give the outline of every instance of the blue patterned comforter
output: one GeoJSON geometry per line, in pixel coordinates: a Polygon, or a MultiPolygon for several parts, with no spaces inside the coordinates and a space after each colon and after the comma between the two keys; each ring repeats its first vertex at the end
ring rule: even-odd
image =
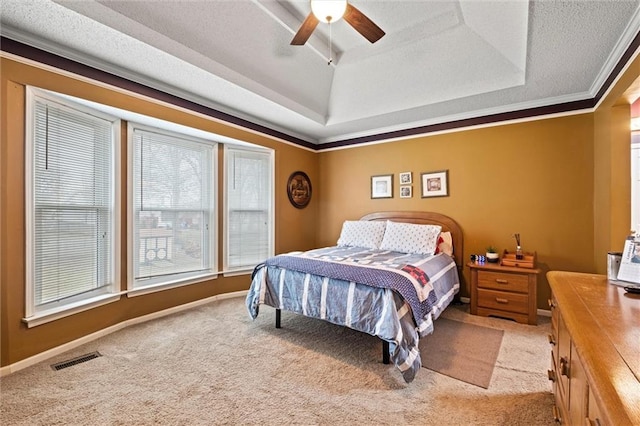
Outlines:
{"type": "Polygon", "coordinates": [[[246,302],[251,318],[256,318],[261,304],[325,320],[377,336],[389,343],[391,359],[401,372],[406,382],[411,382],[421,366],[418,344],[420,337],[433,332],[433,322],[448,305],[459,290],[459,279],[457,269],[453,259],[445,254],[427,256],[354,247],[328,247],[309,251],[285,254],[273,257],[256,267],[246,302]]]}

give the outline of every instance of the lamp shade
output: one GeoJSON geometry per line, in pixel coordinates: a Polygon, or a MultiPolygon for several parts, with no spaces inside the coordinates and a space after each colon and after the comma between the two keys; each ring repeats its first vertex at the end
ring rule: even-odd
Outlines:
{"type": "Polygon", "coordinates": [[[326,23],[331,22],[335,22],[342,18],[346,10],[347,4],[347,0],[311,0],[311,8],[313,13],[318,20],[326,23]]]}

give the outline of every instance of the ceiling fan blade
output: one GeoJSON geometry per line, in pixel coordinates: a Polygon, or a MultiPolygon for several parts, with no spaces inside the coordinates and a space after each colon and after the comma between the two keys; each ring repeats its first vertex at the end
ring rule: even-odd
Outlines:
{"type": "Polygon", "coordinates": [[[385,32],[355,7],[348,3],[344,18],[352,27],[372,43],[374,43],[384,36],[385,32]]]}
{"type": "Polygon", "coordinates": [[[293,45],[304,45],[309,38],[319,22],[313,13],[310,13],[300,27],[290,44],[293,45]]]}

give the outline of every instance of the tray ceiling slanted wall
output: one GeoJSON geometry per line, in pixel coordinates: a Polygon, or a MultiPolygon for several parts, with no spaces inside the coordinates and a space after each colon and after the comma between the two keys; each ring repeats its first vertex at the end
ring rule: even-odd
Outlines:
{"type": "MultiPolygon", "coordinates": [[[[318,125],[304,130],[311,132],[324,126],[334,68],[326,66],[325,61],[312,49],[289,46],[293,34],[283,28],[284,22],[271,13],[259,1],[215,1],[163,2],[159,8],[156,0],[118,1],[101,2],[56,0],[59,4],[105,25],[107,29],[115,29],[118,33],[106,33],[118,40],[120,33],[180,60],[172,61],[177,71],[187,65],[196,74],[186,73],[187,78],[199,85],[191,90],[206,99],[218,99],[224,111],[249,116],[272,118],[277,121],[277,110],[281,107],[305,117],[318,125]],[[215,81],[205,78],[196,79],[200,70],[220,78],[215,81]],[[240,100],[235,96],[238,92],[246,97],[240,100]],[[230,109],[227,105],[237,106],[230,109]]],[[[272,0],[265,2],[280,14],[290,14],[277,2],[272,0]]],[[[139,70],[140,74],[147,75],[155,71],[155,79],[162,80],[164,70],[139,70]]],[[[109,59],[114,62],[121,62],[120,53],[112,52],[109,59]]],[[[289,25],[300,25],[294,17],[290,15],[289,25]]]]}
{"type": "MultiPolygon", "coordinates": [[[[432,29],[442,26],[443,30],[402,43],[391,40],[392,49],[388,49],[382,40],[371,47],[371,54],[356,61],[347,61],[348,55],[347,51],[335,70],[328,112],[328,125],[398,112],[438,103],[522,85],[525,83],[528,12],[527,2],[506,3],[496,10],[496,5],[486,5],[481,2],[461,4],[461,13],[450,13],[439,15],[433,23],[427,22],[425,26],[432,29]]],[[[399,35],[391,33],[390,39],[399,35]]]]}

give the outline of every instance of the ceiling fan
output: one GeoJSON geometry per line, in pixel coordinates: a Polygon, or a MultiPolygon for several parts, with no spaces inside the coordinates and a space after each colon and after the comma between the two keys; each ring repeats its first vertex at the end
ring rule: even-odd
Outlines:
{"type": "Polygon", "coordinates": [[[343,17],[352,27],[368,40],[372,43],[374,43],[384,36],[385,32],[355,7],[349,4],[347,0],[310,0],[311,7],[311,11],[298,30],[290,44],[293,45],[304,45],[320,21],[330,24],[337,21],[343,17]]]}

